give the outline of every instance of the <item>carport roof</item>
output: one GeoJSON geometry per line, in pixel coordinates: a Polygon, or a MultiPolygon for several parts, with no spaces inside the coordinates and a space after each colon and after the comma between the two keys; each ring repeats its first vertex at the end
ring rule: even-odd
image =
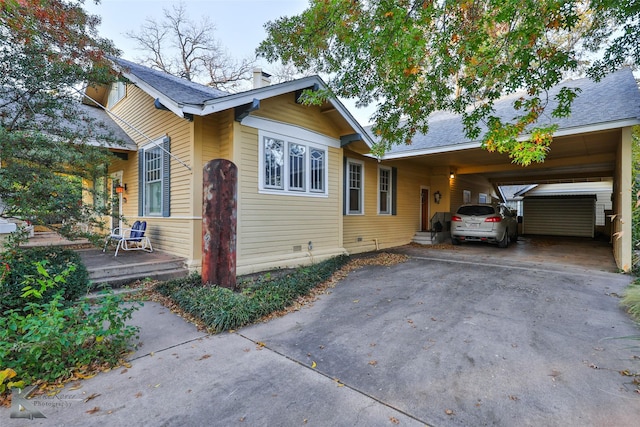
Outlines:
{"type": "MultiPolygon", "coordinates": [[[[608,75],[599,82],[595,82],[587,78],[566,81],[549,90],[549,106],[537,124],[558,124],[558,130],[554,136],[559,136],[599,130],[607,130],[640,124],[640,92],[630,69],[626,68],[608,75]],[[564,118],[554,118],[549,114],[557,104],[553,98],[562,87],[577,88],[581,91],[573,103],[571,116],[564,118]]],[[[481,142],[469,140],[465,134],[461,115],[445,112],[436,112],[429,117],[429,133],[415,135],[410,145],[397,145],[387,152],[385,159],[399,158],[479,147],[481,142]]],[[[496,115],[502,118],[509,119],[516,115],[516,111],[513,107],[513,102],[527,93],[519,92],[502,98],[495,103],[496,115]]]]}

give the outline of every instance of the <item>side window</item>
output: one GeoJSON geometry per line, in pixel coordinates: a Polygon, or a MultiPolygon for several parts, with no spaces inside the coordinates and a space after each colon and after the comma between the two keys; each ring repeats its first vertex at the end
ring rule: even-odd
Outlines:
{"type": "Polygon", "coordinates": [[[289,189],[296,191],[305,191],[306,175],[305,171],[306,163],[306,147],[300,144],[290,143],[289,146],[289,189]]]}
{"type": "Polygon", "coordinates": [[[386,214],[388,215],[392,213],[391,207],[392,205],[392,172],[391,168],[385,167],[380,166],[378,170],[378,214],[386,214]]]}
{"type": "Polygon", "coordinates": [[[310,168],[311,177],[310,190],[313,192],[324,193],[325,191],[326,158],[326,151],[314,148],[310,148],[310,156],[311,170],[310,168]]]}
{"type": "Polygon", "coordinates": [[[284,149],[284,141],[272,138],[266,137],[264,139],[264,187],[272,189],[283,189],[284,149]]]}
{"type": "Polygon", "coordinates": [[[144,155],[145,168],[144,173],[144,184],[145,202],[144,215],[160,216],[162,212],[162,152],[158,146],[151,149],[145,150],[144,155]]]}
{"type": "Polygon", "coordinates": [[[346,193],[347,197],[347,214],[353,215],[362,214],[364,213],[364,190],[363,176],[364,170],[364,163],[356,160],[349,159],[347,162],[347,172],[346,176],[347,184],[347,189],[346,193]]]}
{"type": "Polygon", "coordinates": [[[165,137],[162,139],[151,143],[139,150],[139,206],[138,211],[139,216],[161,216],[166,217],[170,216],[170,157],[168,153],[170,149],[170,137],[165,137]]]}

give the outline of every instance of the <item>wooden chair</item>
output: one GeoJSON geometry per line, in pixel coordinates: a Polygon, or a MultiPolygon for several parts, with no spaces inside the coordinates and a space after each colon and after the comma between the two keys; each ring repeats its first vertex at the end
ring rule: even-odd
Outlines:
{"type": "Polygon", "coordinates": [[[132,227],[130,228],[120,230],[120,227],[115,228],[110,235],[106,237],[103,252],[105,252],[108,245],[111,241],[117,241],[116,251],[114,256],[117,256],[120,249],[125,251],[142,250],[148,252],[154,252],[149,238],[145,234],[147,224],[146,221],[135,221],[132,227]]]}

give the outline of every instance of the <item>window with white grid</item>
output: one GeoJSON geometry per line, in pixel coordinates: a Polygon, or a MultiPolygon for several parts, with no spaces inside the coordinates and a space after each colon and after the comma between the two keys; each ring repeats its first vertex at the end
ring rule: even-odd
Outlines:
{"type": "Polygon", "coordinates": [[[316,144],[296,138],[272,134],[261,130],[260,161],[260,167],[259,187],[260,191],[265,193],[298,195],[321,196],[327,195],[327,149],[316,144]]]}

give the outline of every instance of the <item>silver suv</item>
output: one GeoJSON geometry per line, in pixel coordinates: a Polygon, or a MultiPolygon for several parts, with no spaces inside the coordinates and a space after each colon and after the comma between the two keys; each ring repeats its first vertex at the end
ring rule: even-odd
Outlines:
{"type": "Polygon", "coordinates": [[[496,205],[488,204],[467,204],[461,206],[451,218],[451,228],[452,244],[456,245],[464,241],[480,241],[492,243],[496,243],[500,248],[504,248],[508,247],[509,243],[517,241],[518,237],[518,226],[516,213],[510,210],[504,205],[500,204],[496,205]]]}

